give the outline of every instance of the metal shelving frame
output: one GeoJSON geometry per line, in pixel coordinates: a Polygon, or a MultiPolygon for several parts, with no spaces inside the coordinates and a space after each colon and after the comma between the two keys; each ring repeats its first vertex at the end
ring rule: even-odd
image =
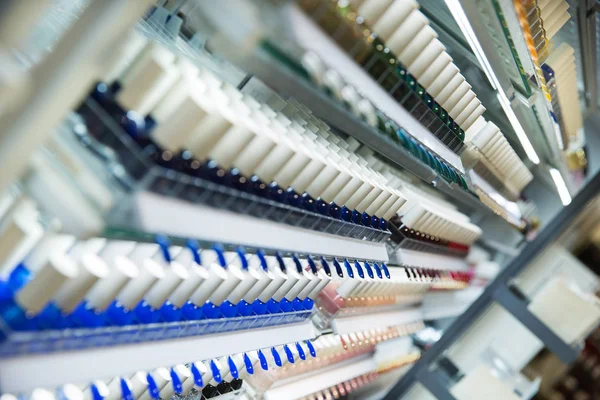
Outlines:
{"type": "Polygon", "coordinates": [[[450,393],[439,373],[433,370],[436,360],[471,328],[478,318],[495,303],[499,304],[516,318],[543,342],[548,349],[554,353],[563,362],[568,364],[573,362],[578,356],[579,350],[566,343],[527,309],[527,303],[512,291],[510,287],[511,281],[539,255],[546,247],[560,236],[564,229],[570,225],[591,200],[598,196],[598,189],[600,185],[600,172],[597,172],[573,199],[570,205],[563,208],[539,234],[535,239],[526,245],[520,255],[511,262],[486,289],[478,299],[461,315],[454,322],[446,331],[439,341],[424,353],[421,358],[392,388],[386,396],[385,400],[399,399],[411,389],[414,383],[419,382],[429,389],[438,399],[447,400],[455,399],[450,393]]]}

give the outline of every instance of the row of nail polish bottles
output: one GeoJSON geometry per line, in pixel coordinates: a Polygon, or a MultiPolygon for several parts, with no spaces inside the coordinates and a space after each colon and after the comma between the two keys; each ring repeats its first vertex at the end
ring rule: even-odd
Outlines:
{"type": "Polygon", "coordinates": [[[68,235],[49,234],[9,275],[5,285],[1,310],[4,321],[15,330],[37,330],[109,326],[140,325],[162,322],[171,322],[300,312],[309,317],[314,300],[331,279],[329,263],[323,258],[316,262],[311,257],[267,255],[260,251],[246,253],[241,249],[226,252],[218,246],[208,250],[200,250],[196,242],[188,241],[185,246],[172,246],[165,236],[157,236],[157,243],[142,243],[96,239],[80,242],[68,235]]]}
{"type": "Polygon", "coordinates": [[[142,44],[128,66],[120,66],[119,72],[107,78],[115,80],[110,87],[100,83],[93,95],[114,115],[150,157],[163,166],[305,209],[363,225],[385,230],[387,221],[401,206],[403,199],[396,186],[370,168],[365,160],[352,156],[350,144],[331,133],[326,125],[291,104],[287,105],[284,113],[257,102],[205,70],[199,71],[194,67],[178,59],[166,49],[153,44],[142,44]],[[148,75],[156,75],[154,79],[146,79],[148,75]]]}

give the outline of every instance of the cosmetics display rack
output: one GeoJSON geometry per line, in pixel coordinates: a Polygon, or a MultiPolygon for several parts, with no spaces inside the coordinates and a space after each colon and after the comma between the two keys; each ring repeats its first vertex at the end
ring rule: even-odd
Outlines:
{"type": "MultiPolygon", "coordinates": [[[[354,116],[349,110],[326,94],[305,77],[299,74],[263,47],[257,46],[253,52],[237,52],[230,55],[233,44],[228,42],[227,48],[218,48],[234,62],[265,82],[271,87],[284,95],[288,95],[306,104],[313,104],[313,113],[344,134],[352,136],[372,149],[395,165],[413,174],[425,182],[434,186],[448,197],[468,210],[480,212],[495,219],[499,215],[482,203],[476,195],[472,182],[468,184],[473,193],[466,191],[456,183],[443,178],[421,158],[413,154],[393,140],[354,116]]],[[[376,91],[380,99],[389,95],[374,83],[366,73],[335,45],[327,35],[315,28],[311,21],[298,10],[292,9],[294,22],[301,26],[303,39],[312,46],[321,46],[320,54],[326,54],[337,60],[335,64],[344,66],[344,70],[351,70],[354,76],[362,76],[363,91],[376,91]]],[[[392,110],[385,111],[395,119],[402,122],[402,127],[411,135],[434,151],[447,162],[459,170],[464,171],[460,158],[446,147],[428,131],[407,111],[401,105],[386,103],[392,110]]],[[[523,228],[526,222],[522,222],[514,226],[523,228]]],[[[469,183],[469,178],[465,176],[465,180],[469,183]]]]}
{"type": "MultiPolygon", "coordinates": [[[[128,186],[134,193],[126,193],[124,200],[107,219],[116,227],[120,221],[135,221],[133,228],[150,233],[162,232],[172,236],[203,238],[207,240],[233,242],[251,246],[270,247],[289,251],[386,260],[387,256],[383,244],[389,236],[389,232],[345,221],[270,200],[198,178],[168,170],[154,164],[141,151],[133,141],[91,98],[82,106],[82,113],[88,125],[101,131],[91,131],[90,135],[119,155],[116,160],[129,172],[128,186]],[[169,214],[156,212],[158,210],[169,210],[169,214]]],[[[92,153],[103,153],[97,147],[92,153]]]]}
{"type": "MultiPolygon", "coordinates": [[[[3,400],[107,400],[306,399],[361,398],[361,390],[376,386],[384,374],[403,371],[387,398],[401,397],[418,380],[438,396],[449,399],[438,357],[494,300],[518,319],[566,362],[572,360],[579,348],[552,331],[532,307],[508,289],[508,283],[592,195],[598,176],[548,228],[486,290],[476,278],[478,244],[503,236],[503,244],[519,242],[530,229],[529,214],[521,211],[521,190],[534,177],[492,121],[471,86],[461,74],[414,0],[369,0],[371,9],[392,7],[386,18],[345,18],[366,1],[326,2],[337,18],[334,32],[320,30],[326,23],[301,7],[321,7],[321,2],[209,2],[161,1],[149,8],[151,2],[96,1],[76,4],[54,37],[49,36],[38,53],[26,47],[20,78],[28,84],[5,89],[18,100],[14,107],[0,107],[0,130],[7,128],[0,145],[10,144],[24,161],[7,154],[7,176],[0,177],[0,384],[3,400]],[[385,50],[384,32],[397,29],[402,20],[392,17],[405,7],[425,29],[415,37],[411,52],[385,50]],[[417,44],[428,45],[428,57],[440,56],[453,82],[432,85],[438,74],[430,72],[429,85],[414,68],[417,44]],[[428,352],[417,352],[410,336],[455,316],[457,321],[428,352]],[[358,40],[370,60],[361,64],[342,42],[350,38],[347,29],[374,28],[358,40]],[[496,154],[478,166],[470,163],[474,137],[488,129],[481,147],[496,154]],[[286,7],[291,24],[276,27],[278,7],[286,7]],[[21,134],[38,123],[43,133],[21,134]],[[91,63],[74,69],[81,54],[91,63]]],[[[543,127],[547,116],[534,114],[547,100],[532,94],[529,104],[511,92],[512,104],[543,127]]],[[[18,66],[20,58],[0,29],[0,51],[18,66]]],[[[32,16],[22,21],[39,36],[49,29],[32,16]]],[[[485,258],[504,259],[494,248],[485,258]]],[[[12,0],[17,10],[27,12],[27,6],[12,0]]],[[[421,73],[430,65],[421,58],[421,73]]],[[[59,15],[69,6],[62,0],[59,15]]]]}

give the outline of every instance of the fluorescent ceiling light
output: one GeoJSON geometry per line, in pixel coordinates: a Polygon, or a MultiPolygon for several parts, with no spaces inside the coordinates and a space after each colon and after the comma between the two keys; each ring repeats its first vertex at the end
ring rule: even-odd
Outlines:
{"type": "Polygon", "coordinates": [[[459,0],[445,0],[446,4],[458,25],[483,69],[490,83],[494,90],[499,89],[501,86],[483,50],[459,0]]]}
{"type": "Polygon", "coordinates": [[[558,170],[554,168],[550,168],[549,171],[556,187],[560,198],[563,205],[565,206],[571,203],[571,197],[568,189],[564,180],[562,176],[558,170]]]}
{"type": "Polygon", "coordinates": [[[499,90],[497,94],[498,99],[504,111],[528,157],[534,164],[539,164],[540,160],[528,137],[518,119],[511,106],[510,101],[506,95],[502,90],[499,90]]]}
{"type": "Polygon", "coordinates": [[[493,89],[497,90],[500,103],[529,159],[535,164],[539,164],[540,160],[518,119],[512,109],[510,102],[493,70],[492,66],[487,58],[462,6],[459,0],[445,0],[446,4],[458,25],[483,69],[493,89]]]}

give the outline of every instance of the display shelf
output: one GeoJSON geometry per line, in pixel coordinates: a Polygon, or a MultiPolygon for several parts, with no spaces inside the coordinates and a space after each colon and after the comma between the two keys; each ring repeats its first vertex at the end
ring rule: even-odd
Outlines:
{"type": "Polygon", "coordinates": [[[375,309],[366,314],[339,316],[332,320],[331,325],[334,333],[341,334],[383,328],[415,322],[423,320],[422,310],[420,306],[413,306],[392,310],[388,309],[382,310],[375,309]]]}
{"type": "Polygon", "coordinates": [[[523,227],[524,223],[519,207],[516,203],[508,200],[498,192],[484,179],[474,171],[472,169],[469,173],[472,184],[484,192],[489,198],[493,200],[506,216],[506,221],[510,224],[521,229],[523,227]]]}
{"type": "Polygon", "coordinates": [[[435,320],[445,318],[449,318],[457,316],[463,313],[468,307],[472,303],[480,296],[484,289],[483,287],[470,287],[462,290],[431,292],[425,295],[422,306],[423,320],[435,320]]]}
{"type": "Polygon", "coordinates": [[[302,398],[313,393],[326,389],[341,382],[375,371],[377,367],[374,358],[370,354],[367,356],[349,360],[342,363],[335,364],[326,368],[309,372],[277,383],[275,387],[271,388],[264,393],[264,400],[295,399],[302,398]]]}
{"type": "Polygon", "coordinates": [[[384,244],[347,238],[287,225],[198,204],[193,204],[176,198],[172,198],[149,192],[139,192],[129,197],[129,203],[122,208],[110,218],[113,226],[119,226],[127,220],[127,227],[148,233],[162,233],[179,237],[195,238],[210,241],[231,243],[267,249],[277,249],[283,251],[352,258],[387,261],[388,257],[384,244]]]}
{"type": "Polygon", "coordinates": [[[106,169],[109,174],[115,175],[115,170],[120,171],[119,175],[114,177],[121,189],[126,188],[126,194],[116,202],[117,206],[108,219],[122,224],[128,222],[127,218],[133,212],[129,207],[135,207],[135,202],[129,198],[140,192],[149,191],[176,199],[183,199],[189,204],[209,206],[210,208],[233,211],[236,215],[257,217],[267,220],[274,226],[279,226],[284,230],[291,228],[301,228],[309,232],[330,234],[335,237],[357,239],[374,243],[381,243],[389,237],[389,232],[335,218],[278,202],[222,184],[218,184],[198,177],[194,177],[154,164],[135,142],[108,114],[97,102],[90,98],[83,103],[79,110],[88,126],[89,134],[79,136],[80,142],[100,158],[104,158],[106,169]],[[115,168],[115,164],[122,164],[122,169],[115,168]]]}
{"type": "Polygon", "coordinates": [[[406,266],[426,268],[430,268],[438,270],[467,271],[468,269],[467,259],[450,256],[423,252],[400,248],[393,252],[390,257],[390,261],[401,265],[406,266]]]}
{"type": "Polygon", "coordinates": [[[317,336],[313,323],[309,320],[304,322],[287,325],[194,337],[178,338],[142,343],[121,344],[107,347],[69,350],[44,354],[29,354],[3,358],[0,364],[0,386],[4,392],[15,393],[25,392],[38,387],[55,387],[67,383],[78,383],[85,384],[97,379],[110,378],[124,374],[132,374],[139,370],[147,371],[155,368],[207,359],[311,339],[317,336]]]}

